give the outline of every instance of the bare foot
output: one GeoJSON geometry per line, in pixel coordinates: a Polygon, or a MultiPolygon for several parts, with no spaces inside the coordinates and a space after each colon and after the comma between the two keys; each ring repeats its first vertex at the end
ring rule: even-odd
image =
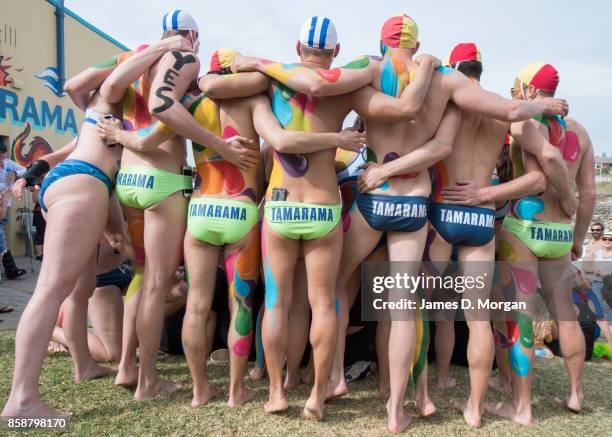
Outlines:
{"type": "Polygon", "coordinates": [[[323,417],[323,404],[319,404],[311,398],[309,398],[304,407],[301,413],[301,417],[305,419],[317,421],[322,421],[323,417]]]}
{"type": "Polygon", "coordinates": [[[328,387],[326,398],[326,401],[328,401],[335,398],[345,396],[348,392],[348,386],[344,378],[337,384],[333,384],[331,381],[328,387]]]}
{"type": "Polygon", "coordinates": [[[454,378],[448,377],[444,379],[436,381],[436,386],[439,390],[443,390],[450,389],[456,387],[457,383],[456,379],[454,378]]]}
{"type": "Polygon", "coordinates": [[[312,385],[314,382],[314,374],[313,370],[309,367],[308,367],[302,372],[301,379],[302,383],[306,385],[312,385]]]}
{"type": "Polygon", "coordinates": [[[417,413],[419,417],[427,417],[432,415],[436,413],[437,409],[433,402],[428,398],[422,401],[418,399],[415,400],[416,408],[417,413]]]}
{"type": "Polygon", "coordinates": [[[62,353],[67,353],[68,349],[63,345],[54,341],[49,341],[47,351],[49,354],[62,353]]]}
{"type": "Polygon", "coordinates": [[[118,368],[118,372],[115,381],[115,385],[126,387],[133,387],[137,385],[138,379],[138,366],[122,367],[121,366],[118,368]]]}
{"type": "Polygon", "coordinates": [[[299,385],[300,383],[300,378],[296,375],[290,375],[288,372],[285,377],[285,381],[284,382],[283,387],[285,390],[289,390],[293,389],[299,385]]]}
{"type": "Polygon", "coordinates": [[[484,403],[484,409],[487,413],[501,417],[507,418],[512,420],[517,423],[526,426],[533,426],[533,423],[530,410],[527,410],[522,413],[517,412],[514,406],[511,402],[504,402],[496,404],[484,403]]]}
{"type": "Polygon", "coordinates": [[[142,384],[139,384],[134,394],[134,400],[148,400],[157,396],[161,396],[169,394],[183,388],[183,384],[159,378],[157,378],[157,381],[152,385],[148,387],[142,387],[142,384]]]}
{"type": "Polygon", "coordinates": [[[39,399],[30,404],[21,406],[12,404],[11,405],[10,398],[0,415],[3,420],[13,417],[33,417],[56,418],[67,418],[73,415],[69,412],[57,411],[41,400],[39,399]]]}
{"type": "Polygon", "coordinates": [[[466,401],[451,400],[450,402],[452,407],[458,411],[462,413],[465,420],[468,425],[475,428],[480,428],[481,424],[481,412],[474,410],[476,409],[469,408],[466,401]]]}
{"type": "Polygon", "coordinates": [[[75,382],[81,382],[91,380],[93,380],[115,375],[118,370],[114,369],[101,366],[96,363],[94,365],[87,369],[83,371],[75,372],[75,382]]]}
{"type": "Polygon", "coordinates": [[[406,413],[403,408],[398,412],[393,415],[390,409],[389,402],[387,402],[388,426],[388,431],[393,434],[398,434],[403,432],[410,424],[412,420],[412,416],[406,413]]]}
{"type": "Polygon", "coordinates": [[[274,396],[273,396],[271,392],[268,402],[264,406],[264,411],[267,413],[277,413],[282,412],[288,409],[288,403],[284,393],[280,393],[274,396]]]}
{"type": "Polygon", "coordinates": [[[510,382],[504,380],[498,376],[494,376],[496,377],[490,377],[488,381],[488,386],[494,389],[507,394],[510,395],[512,391],[510,382]]]}
{"type": "Polygon", "coordinates": [[[191,406],[195,408],[204,405],[211,400],[222,395],[223,393],[223,389],[219,387],[208,384],[204,389],[198,390],[194,387],[194,395],[191,404],[191,406]]]}
{"type": "Polygon", "coordinates": [[[264,379],[265,377],[265,367],[260,368],[258,367],[253,367],[249,372],[249,378],[253,381],[259,381],[264,379]]]}
{"type": "Polygon", "coordinates": [[[380,385],[378,389],[378,396],[383,399],[388,399],[390,395],[390,387],[387,385],[380,385]]]}
{"type": "Polygon", "coordinates": [[[243,383],[240,387],[233,392],[230,390],[228,405],[231,407],[240,407],[252,400],[255,394],[255,390],[248,388],[243,383]]]}
{"type": "Polygon", "coordinates": [[[580,396],[576,395],[572,396],[571,395],[563,399],[558,397],[553,398],[553,403],[561,407],[568,408],[571,412],[579,413],[581,410],[582,401],[584,400],[584,395],[580,396]]]}

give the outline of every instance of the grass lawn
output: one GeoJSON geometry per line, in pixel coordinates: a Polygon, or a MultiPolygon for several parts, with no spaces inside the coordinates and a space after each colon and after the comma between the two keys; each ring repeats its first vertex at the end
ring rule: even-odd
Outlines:
{"type": "MultiPolygon", "coordinates": [[[[267,396],[266,382],[252,384],[257,390],[255,400],[242,409],[231,409],[226,406],[226,399],[215,400],[203,407],[196,409],[190,408],[191,394],[189,388],[167,397],[145,402],[134,402],[130,390],[114,387],[111,378],[77,384],[72,380],[72,365],[68,355],[50,357],[46,360],[41,382],[42,397],[54,407],[74,412],[69,434],[78,435],[233,435],[363,435],[372,436],[385,434],[386,416],[383,402],[375,395],[376,381],[374,377],[351,384],[350,395],[327,404],[325,421],[317,423],[299,419],[299,413],[308,395],[307,386],[300,386],[298,390],[289,392],[289,411],[282,415],[266,415],[261,408],[267,396]]],[[[584,381],[586,399],[583,414],[573,414],[555,406],[550,400],[554,395],[563,395],[566,388],[566,372],[561,359],[537,360],[533,400],[536,426],[529,430],[513,423],[490,416],[485,416],[481,431],[472,431],[467,428],[461,415],[450,408],[449,399],[466,397],[468,386],[467,369],[453,367],[450,372],[459,379],[459,388],[452,393],[442,394],[432,390],[432,395],[439,413],[428,419],[415,419],[409,429],[411,433],[443,436],[464,434],[493,435],[612,435],[612,363],[601,361],[586,363],[584,381]]],[[[14,356],[14,331],[0,332],[0,403],[4,404],[9,393],[14,356]]],[[[189,387],[188,367],[182,357],[159,355],[159,368],[165,377],[182,381],[189,387]]],[[[211,364],[209,370],[212,381],[219,385],[228,385],[228,368],[222,365],[211,364]]],[[[505,396],[490,390],[488,401],[501,401],[505,396]]],[[[414,409],[413,400],[407,400],[408,408],[414,409]]]]}

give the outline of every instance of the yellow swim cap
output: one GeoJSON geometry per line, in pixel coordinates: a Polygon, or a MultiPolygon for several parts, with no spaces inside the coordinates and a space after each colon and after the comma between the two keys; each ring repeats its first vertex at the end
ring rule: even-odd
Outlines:
{"type": "Polygon", "coordinates": [[[228,48],[221,48],[214,52],[211,58],[210,64],[210,68],[209,72],[214,73],[219,72],[226,68],[230,67],[234,59],[242,55],[238,51],[228,48]]]}

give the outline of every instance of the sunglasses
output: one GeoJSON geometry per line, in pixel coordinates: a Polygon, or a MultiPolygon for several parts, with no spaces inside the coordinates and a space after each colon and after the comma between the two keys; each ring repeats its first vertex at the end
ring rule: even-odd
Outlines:
{"type": "Polygon", "coordinates": [[[608,242],[606,241],[612,241],[612,237],[604,237],[603,236],[602,241],[608,242]]]}

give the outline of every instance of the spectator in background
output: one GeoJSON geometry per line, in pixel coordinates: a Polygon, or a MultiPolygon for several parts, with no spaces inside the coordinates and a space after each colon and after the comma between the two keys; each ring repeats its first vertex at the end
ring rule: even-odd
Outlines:
{"type": "Polygon", "coordinates": [[[603,247],[602,242],[602,236],[604,232],[604,225],[600,222],[595,222],[591,225],[590,230],[592,237],[590,241],[584,245],[583,256],[584,259],[587,259],[595,253],[595,252],[603,247]]]}
{"type": "Polygon", "coordinates": [[[36,256],[36,260],[42,262],[44,249],[44,239],[46,227],[46,221],[43,216],[41,208],[39,202],[39,188],[40,187],[36,186],[32,193],[33,203],[34,203],[33,214],[33,225],[36,230],[34,243],[35,247],[36,256]]]}
{"type": "Polygon", "coordinates": [[[7,279],[15,279],[20,276],[24,275],[26,271],[17,267],[10,251],[7,247],[5,226],[8,221],[8,210],[11,205],[11,198],[10,189],[16,178],[18,176],[24,173],[26,169],[13,161],[6,158],[7,149],[6,145],[0,143],[0,192],[2,192],[2,219],[0,222],[0,253],[2,257],[2,262],[7,279]]]}
{"type": "MultiPolygon", "coordinates": [[[[601,246],[587,255],[583,264],[583,269],[589,273],[588,278],[590,280],[592,289],[602,306],[605,317],[608,325],[612,319],[612,310],[603,295],[604,281],[604,277],[612,275],[612,232],[609,231],[604,233],[600,240],[601,246]]],[[[609,338],[609,334],[605,336],[609,338]]]]}

